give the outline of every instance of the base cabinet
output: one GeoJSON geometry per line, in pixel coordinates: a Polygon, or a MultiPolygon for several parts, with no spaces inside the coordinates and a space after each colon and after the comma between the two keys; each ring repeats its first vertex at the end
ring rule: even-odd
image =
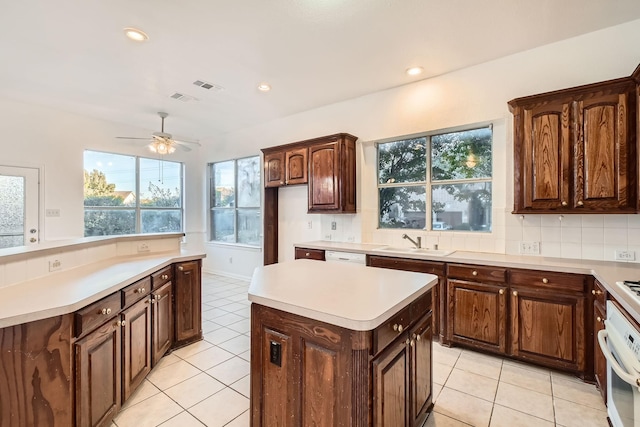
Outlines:
{"type": "Polygon", "coordinates": [[[373,425],[390,427],[395,426],[409,425],[409,392],[408,388],[409,378],[410,355],[408,344],[404,341],[400,341],[395,345],[389,347],[372,362],[373,368],[374,398],[373,425]]]}
{"type": "Polygon", "coordinates": [[[123,329],[123,401],[129,398],[132,394],[142,382],[151,370],[152,336],[152,311],[149,297],[147,296],[129,308],[123,311],[121,316],[123,329]]]}
{"type": "Polygon", "coordinates": [[[190,261],[175,264],[175,286],[174,291],[175,305],[175,346],[182,346],[202,339],[201,304],[201,261],[190,261]]]}
{"type": "Polygon", "coordinates": [[[151,300],[152,304],[152,319],[153,323],[152,328],[153,337],[152,341],[153,345],[152,352],[152,364],[154,367],[170,348],[173,342],[173,298],[173,284],[169,282],[158,289],[153,291],[151,300]]]}

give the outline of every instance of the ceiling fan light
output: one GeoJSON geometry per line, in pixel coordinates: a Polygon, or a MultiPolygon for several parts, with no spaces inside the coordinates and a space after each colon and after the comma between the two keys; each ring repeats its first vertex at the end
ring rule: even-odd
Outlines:
{"type": "Polygon", "coordinates": [[[129,27],[124,29],[125,34],[129,39],[140,42],[145,41],[149,39],[148,35],[142,31],[138,29],[129,27]]]}

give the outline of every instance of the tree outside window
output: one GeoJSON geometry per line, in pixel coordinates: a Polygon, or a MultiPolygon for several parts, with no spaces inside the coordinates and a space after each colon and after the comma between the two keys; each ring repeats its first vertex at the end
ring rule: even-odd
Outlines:
{"type": "Polygon", "coordinates": [[[428,229],[438,231],[457,230],[491,232],[492,132],[491,127],[430,135],[378,144],[379,228],[428,229]]]}

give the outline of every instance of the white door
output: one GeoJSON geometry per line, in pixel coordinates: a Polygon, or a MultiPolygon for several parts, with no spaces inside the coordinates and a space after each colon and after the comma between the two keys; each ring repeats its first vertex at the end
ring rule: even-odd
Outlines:
{"type": "Polygon", "coordinates": [[[31,168],[0,166],[0,249],[24,245],[28,246],[37,244],[39,240],[39,170],[31,168]]]}

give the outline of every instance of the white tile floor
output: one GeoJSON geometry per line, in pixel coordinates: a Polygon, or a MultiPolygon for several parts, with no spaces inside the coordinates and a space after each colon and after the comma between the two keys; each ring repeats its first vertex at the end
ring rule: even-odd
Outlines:
{"type": "MultiPolygon", "coordinates": [[[[113,426],[122,427],[172,426],[183,427],[208,426],[249,427],[249,387],[250,305],[247,299],[248,282],[203,273],[203,322],[204,340],[173,352],[162,359],[114,420],[113,426]]],[[[433,348],[434,410],[426,422],[425,427],[471,426],[512,427],[520,426],[607,427],[606,410],[595,387],[570,376],[509,360],[457,348],[447,348],[435,343],[433,348]]]]}

